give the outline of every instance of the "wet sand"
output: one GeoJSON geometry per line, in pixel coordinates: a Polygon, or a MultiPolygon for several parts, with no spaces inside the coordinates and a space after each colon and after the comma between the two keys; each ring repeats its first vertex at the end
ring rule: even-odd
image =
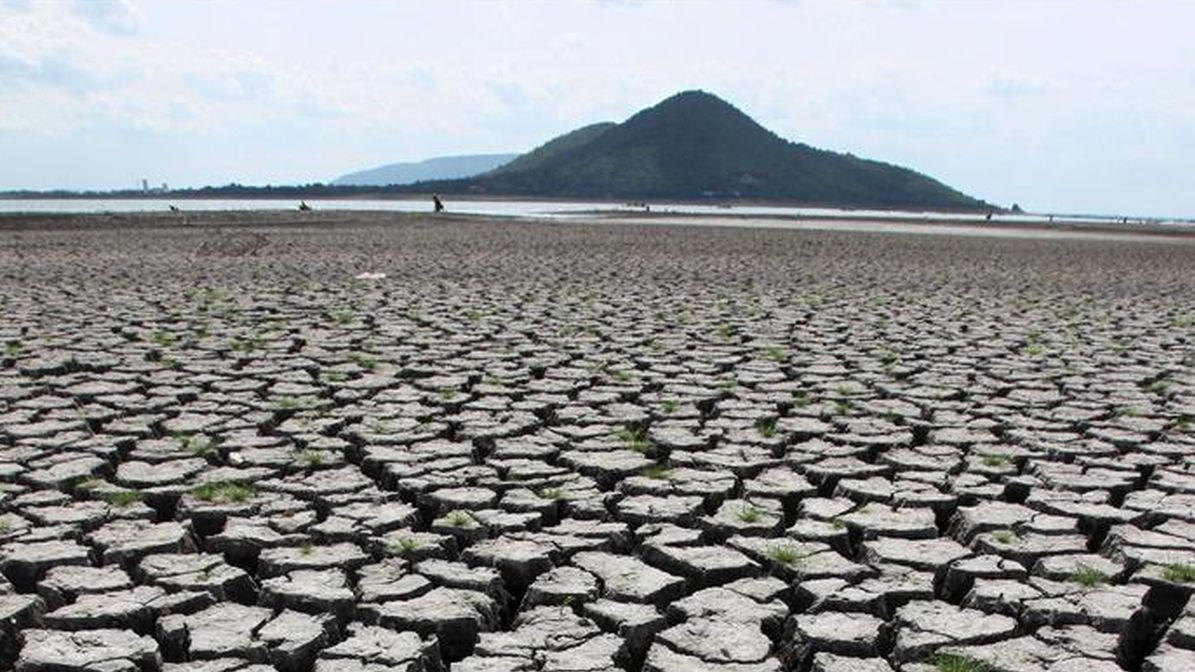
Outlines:
{"type": "Polygon", "coordinates": [[[975,228],[866,222],[739,227],[717,219],[555,223],[368,213],[270,213],[0,217],[0,669],[47,670],[73,656],[73,669],[202,670],[269,664],[280,670],[434,670],[875,671],[928,672],[943,655],[968,657],[1017,672],[1192,669],[1195,581],[1195,250],[1191,236],[1137,232],[975,228]]]}

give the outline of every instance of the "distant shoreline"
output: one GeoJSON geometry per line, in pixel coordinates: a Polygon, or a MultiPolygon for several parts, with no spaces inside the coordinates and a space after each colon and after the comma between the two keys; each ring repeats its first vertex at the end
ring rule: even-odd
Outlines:
{"type": "Polygon", "coordinates": [[[805,216],[665,213],[577,213],[568,217],[548,218],[451,213],[442,215],[376,210],[215,210],[207,211],[70,213],[0,213],[0,232],[64,230],[142,230],[147,228],[180,229],[220,228],[291,228],[407,225],[436,226],[458,223],[528,224],[566,226],[675,227],[710,227],[746,230],[756,229],[889,234],[982,236],[1057,239],[1080,239],[1181,241],[1195,243],[1195,225],[1176,225],[1057,222],[1042,220],[1010,222],[955,219],[919,219],[903,217],[879,217],[805,216]]]}

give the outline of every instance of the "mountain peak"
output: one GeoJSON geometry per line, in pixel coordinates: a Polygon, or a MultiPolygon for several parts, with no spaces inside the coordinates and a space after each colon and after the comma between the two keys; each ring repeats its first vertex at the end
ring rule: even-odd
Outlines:
{"type": "Polygon", "coordinates": [[[775,135],[730,103],[704,90],[685,90],[633,115],[621,124],[581,129],[551,142],[494,172],[454,184],[426,185],[444,191],[461,189],[473,192],[581,198],[659,198],[663,199],[742,198],[857,207],[959,209],[978,210],[988,206],[931,178],[902,167],[796,144],[775,135]]]}

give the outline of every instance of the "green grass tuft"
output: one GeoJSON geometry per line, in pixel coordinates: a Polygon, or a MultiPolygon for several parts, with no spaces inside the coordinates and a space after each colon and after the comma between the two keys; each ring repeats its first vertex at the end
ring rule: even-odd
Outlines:
{"type": "Polygon", "coordinates": [[[777,427],[776,429],[777,419],[774,417],[765,417],[757,419],[754,424],[755,428],[762,438],[774,438],[777,434],[777,427]]]}
{"type": "Polygon", "coordinates": [[[991,534],[992,538],[999,543],[1004,544],[1012,544],[1017,538],[1016,533],[1011,530],[1004,529],[993,531],[991,534]]]}
{"type": "Polygon", "coordinates": [[[671,473],[671,469],[663,465],[658,464],[644,468],[640,472],[640,476],[651,479],[660,480],[667,479],[671,473]]]}
{"type": "Polygon", "coordinates": [[[144,499],[144,494],[136,490],[113,490],[115,491],[104,492],[101,496],[104,501],[110,505],[119,508],[124,508],[140,502],[144,499]]]}
{"type": "Polygon", "coordinates": [[[767,554],[770,559],[780,564],[787,565],[792,565],[798,563],[809,555],[793,547],[777,545],[769,548],[767,554]]]}
{"type": "Polygon", "coordinates": [[[753,506],[745,506],[736,514],[739,521],[750,524],[758,522],[762,517],[762,511],[753,506]]]}
{"type": "Polygon", "coordinates": [[[195,488],[190,492],[194,497],[202,501],[214,503],[243,503],[253,498],[258,494],[252,486],[243,483],[222,481],[206,483],[195,488]]]}
{"type": "Polygon", "coordinates": [[[1086,587],[1091,587],[1102,584],[1107,583],[1110,577],[1102,571],[1081,564],[1069,575],[1068,580],[1086,587]]]}
{"type": "Polygon", "coordinates": [[[388,550],[391,555],[404,555],[420,547],[420,543],[415,539],[403,536],[389,545],[388,550]]]}
{"type": "Polygon", "coordinates": [[[467,527],[472,527],[476,521],[466,512],[460,510],[456,510],[449,513],[446,519],[448,524],[454,527],[462,528],[467,527]]]}
{"type": "Polygon", "coordinates": [[[646,436],[646,432],[642,429],[631,427],[626,427],[617,432],[617,437],[624,443],[625,447],[633,451],[646,454],[651,452],[654,447],[652,443],[646,436]]]}
{"type": "Polygon", "coordinates": [[[1001,454],[990,453],[982,455],[982,461],[985,466],[992,467],[999,467],[1007,465],[1012,461],[1009,456],[1001,454]]]}
{"type": "Polygon", "coordinates": [[[1162,571],[1162,577],[1166,580],[1181,583],[1190,583],[1195,582],[1195,564],[1178,562],[1166,565],[1162,571]]]}

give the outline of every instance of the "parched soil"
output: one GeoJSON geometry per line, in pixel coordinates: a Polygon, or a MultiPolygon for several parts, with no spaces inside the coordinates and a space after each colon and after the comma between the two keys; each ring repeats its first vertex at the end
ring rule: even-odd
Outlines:
{"type": "Polygon", "coordinates": [[[1179,237],[1083,240],[586,223],[560,224],[344,212],[0,217],[0,668],[31,672],[283,672],[480,671],[821,672],[1170,672],[1195,669],[1195,240],[1179,237]]]}

